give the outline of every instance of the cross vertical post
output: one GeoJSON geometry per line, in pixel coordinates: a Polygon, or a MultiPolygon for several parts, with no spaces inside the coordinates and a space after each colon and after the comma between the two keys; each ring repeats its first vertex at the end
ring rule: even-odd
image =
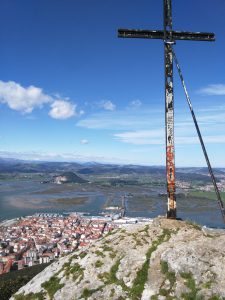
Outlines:
{"type": "Polygon", "coordinates": [[[175,183],[175,159],[174,136],[174,105],[173,82],[173,46],[176,40],[201,41],[215,41],[214,33],[204,32],[192,32],[176,31],[172,30],[172,0],[163,0],[164,10],[164,30],[123,29],[118,29],[118,37],[123,38],[133,38],[156,39],[160,39],[164,41],[164,53],[165,75],[165,120],[166,142],[166,167],[167,189],[168,203],[167,218],[176,219],[176,199],[175,190],[176,192],[175,183]]]}
{"type": "Polygon", "coordinates": [[[173,55],[172,46],[174,42],[172,34],[172,13],[171,0],[164,0],[164,53],[165,75],[165,118],[166,140],[166,166],[167,188],[168,205],[167,214],[167,218],[176,218],[176,207],[175,184],[175,162],[174,139],[174,104],[173,81],[173,55]]]}

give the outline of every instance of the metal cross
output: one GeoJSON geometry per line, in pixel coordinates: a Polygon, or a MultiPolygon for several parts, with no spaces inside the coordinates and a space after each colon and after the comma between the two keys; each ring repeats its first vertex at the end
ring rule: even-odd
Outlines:
{"type": "Polygon", "coordinates": [[[215,37],[213,33],[194,32],[172,31],[172,11],[171,0],[163,0],[164,8],[164,30],[151,30],[119,29],[118,32],[118,37],[125,38],[135,38],[158,39],[162,39],[164,42],[164,51],[165,73],[165,104],[166,110],[165,114],[166,142],[166,165],[167,187],[168,206],[167,213],[167,218],[176,219],[176,198],[175,191],[176,193],[175,182],[175,163],[174,140],[174,105],[173,82],[173,46],[176,40],[206,41],[215,41],[215,37]]]}

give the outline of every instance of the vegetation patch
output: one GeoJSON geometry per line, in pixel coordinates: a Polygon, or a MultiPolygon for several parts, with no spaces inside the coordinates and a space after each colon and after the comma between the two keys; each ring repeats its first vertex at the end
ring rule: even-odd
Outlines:
{"type": "Polygon", "coordinates": [[[190,225],[195,229],[201,231],[202,229],[202,227],[198,224],[192,221],[186,221],[186,223],[190,225]]]}
{"type": "Polygon", "coordinates": [[[95,267],[98,268],[99,268],[105,264],[101,261],[99,260],[98,259],[95,263],[95,267]]]}
{"type": "Polygon", "coordinates": [[[152,245],[149,249],[146,254],[146,258],[144,263],[141,268],[137,273],[137,275],[133,283],[133,285],[130,291],[130,296],[131,294],[132,299],[136,300],[140,299],[144,289],[144,286],[146,282],[148,277],[148,273],[150,261],[151,256],[154,251],[156,251],[157,247],[162,243],[168,240],[171,236],[171,231],[167,229],[163,229],[163,233],[159,237],[157,240],[153,241],[152,245]]]}
{"type": "Polygon", "coordinates": [[[98,250],[96,250],[95,253],[96,255],[101,257],[104,258],[105,257],[104,253],[98,250]]]}
{"type": "Polygon", "coordinates": [[[104,275],[105,273],[105,278],[106,282],[104,283],[109,284],[116,284],[118,280],[116,276],[116,274],[118,270],[120,263],[121,258],[120,260],[119,258],[111,268],[109,273],[105,272],[104,275]]]}
{"type": "Polygon", "coordinates": [[[136,244],[135,247],[138,246],[143,246],[142,242],[139,238],[139,234],[137,233],[133,233],[132,236],[133,236],[133,240],[134,240],[136,244]]]}
{"type": "Polygon", "coordinates": [[[91,295],[100,290],[105,286],[101,286],[95,289],[90,289],[90,290],[86,288],[84,289],[81,297],[82,298],[88,299],[91,295]]]}
{"type": "Polygon", "coordinates": [[[98,278],[103,281],[105,285],[113,284],[121,286],[124,291],[129,292],[129,288],[125,285],[124,281],[117,278],[116,275],[117,271],[118,271],[121,259],[120,257],[111,268],[109,272],[105,272],[98,275],[98,278]]]}
{"type": "MultiPolygon", "coordinates": [[[[196,197],[209,199],[211,200],[215,200],[216,198],[215,192],[213,191],[206,191],[197,190],[189,192],[188,191],[188,196],[192,196],[196,197]]],[[[224,202],[225,200],[225,192],[220,192],[221,197],[224,202]]]]}
{"type": "Polygon", "coordinates": [[[67,278],[71,275],[73,276],[73,280],[76,281],[79,277],[79,282],[83,279],[84,275],[84,269],[77,263],[75,263],[75,264],[71,266],[72,265],[68,262],[63,265],[64,274],[67,278]]]}
{"type": "Polygon", "coordinates": [[[167,262],[166,261],[162,261],[160,262],[161,268],[161,272],[165,275],[165,279],[160,289],[159,294],[163,296],[165,296],[169,299],[171,293],[173,289],[173,287],[176,281],[176,277],[174,272],[169,271],[169,267],[167,262]],[[164,289],[163,287],[166,279],[167,280],[170,282],[170,288],[168,289],[164,289]]]}
{"type": "Polygon", "coordinates": [[[149,232],[148,233],[150,226],[149,225],[145,225],[144,229],[143,229],[139,231],[140,233],[144,232],[146,237],[150,237],[149,232]]]}
{"type": "Polygon", "coordinates": [[[41,288],[42,286],[47,292],[50,298],[51,299],[52,299],[55,293],[64,286],[64,284],[60,284],[60,280],[57,276],[53,276],[48,280],[50,281],[47,281],[41,284],[41,288]]]}
{"type": "Polygon", "coordinates": [[[115,288],[111,289],[110,293],[110,297],[113,297],[115,293],[115,289],[113,289],[115,288]]]}
{"type": "Polygon", "coordinates": [[[113,259],[116,257],[117,254],[114,250],[113,252],[109,253],[110,258],[113,259]]]}
{"type": "Polygon", "coordinates": [[[120,237],[120,241],[124,240],[125,238],[125,236],[121,235],[120,237]]]}
{"type": "Polygon", "coordinates": [[[0,275],[0,299],[3,300],[7,300],[23,286],[44,269],[49,265],[49,263],[47,264],[42,264],[19,270],[0,275]]]}
{"type": "Polygon", "coordinates": [[[81,259],[85,257],[87,254],[86,252],[81,252],[79,255],[79,256],[81,259]]]}
{"type": "Polygon", "coordinates": [[[106,245],[105,246],[104,244],[103,251],[108,252],[112,252],[113,250],[113,248],[106,245]]]}
{"type": "Polygon", "coordinates": [[[211,287],[213,283],[212,281],[209,281],[205,283],[202,285],[202,287],[207,289],[211,289],[211,287]]]}
{"type": "Polygon", "coordinates": [[[151,300],[158,300],[158,296],[157,295],[153,295],[152,297],[151,295],[151,300]]]}
{"type": "Polygon", "coordinates": [[[185,300],[197,299],[197,293],[199,290],[196,286],[196,284],[192,274],[190,273],[181,273],[181,276],[184,280],[185,278],[185,284],[190,290],[190,292],[188,293],[183,293],[182,296],[185,300]]]}
{"type": "Polygon", "coordinates": [[[17,300],[44,300],[44,293],[42,292],[38,292],[40,293],[30,293],[26,295],[25,296],[23,292],[23,295],[22,293],[20,294],[14,295],[14,298],[17,300]]]}
{"type": "Polygon", "coordinates": [[[118,232],[118,228],[117,230],[114,229],[110,231],[104,236],[107,237],[113,235],[118,232]]]}
{"type": "MultiPolygon", "coordinates": [[[[214,295],[208,299],[211,300],[220,300],[222,298],[218,297],[220,296],[214,295]]],[[[224,297],[223,300],[225,299],[224,297]]]]}

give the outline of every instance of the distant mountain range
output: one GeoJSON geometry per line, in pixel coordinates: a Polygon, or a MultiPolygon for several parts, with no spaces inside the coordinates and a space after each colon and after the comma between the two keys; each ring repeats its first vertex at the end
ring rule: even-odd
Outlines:
{"type": "MultiPolygon", "coordinates": [[[[166,174],[166,169],[162,166],[149,166],[131,165],[103,164],[91,162],[89,163],[63,162],[48,162],[26,161],[14,159],[10,159],[0,158],[0,173],[47,173],[60,174],[66,172],[73,172],[82,175],[107,174],[107,173],[124,174],[149,174],[161,176],[166,174]]],[[[189,167],[187,168],[177,168],[176,173],[177,179],[184,180],[192,174],[192,177],[197,180],[201,180],[207,177],[208,179],[208,169],[205,167],[189,167]]],[[[216,176],[225,175],[225,168],[216,168],[214,170],[216,176]]]]}

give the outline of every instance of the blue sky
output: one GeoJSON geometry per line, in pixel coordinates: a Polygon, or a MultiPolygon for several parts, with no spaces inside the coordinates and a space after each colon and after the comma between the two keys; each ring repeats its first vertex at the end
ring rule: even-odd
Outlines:
{"type": "MultiPolygon", "coordinates": [[[[0,156],[5,157],[13,157],[25,159],[74,161],[90,161],[152,165],[165,165],[164,82],[163,42],[159,40],[117,39],[117,28],[162,29],[163,23],[162,0],[38,0],[2,0],[0,14],[0,66],[0,156]]],[[[212,164],[217,167],[225,167],[225,30],[225,2],[221,0],[197,0],[183,1],[173,0],[173,26],[175,30],[215,32],[217,42],[196,42],[178,41],[175,48],[193,104],[212,164]]],[[[175,69],[175,128],[176,162],[177,166],[205,166],[204,158],[202,153],[178,76],[175,69]]]]}

